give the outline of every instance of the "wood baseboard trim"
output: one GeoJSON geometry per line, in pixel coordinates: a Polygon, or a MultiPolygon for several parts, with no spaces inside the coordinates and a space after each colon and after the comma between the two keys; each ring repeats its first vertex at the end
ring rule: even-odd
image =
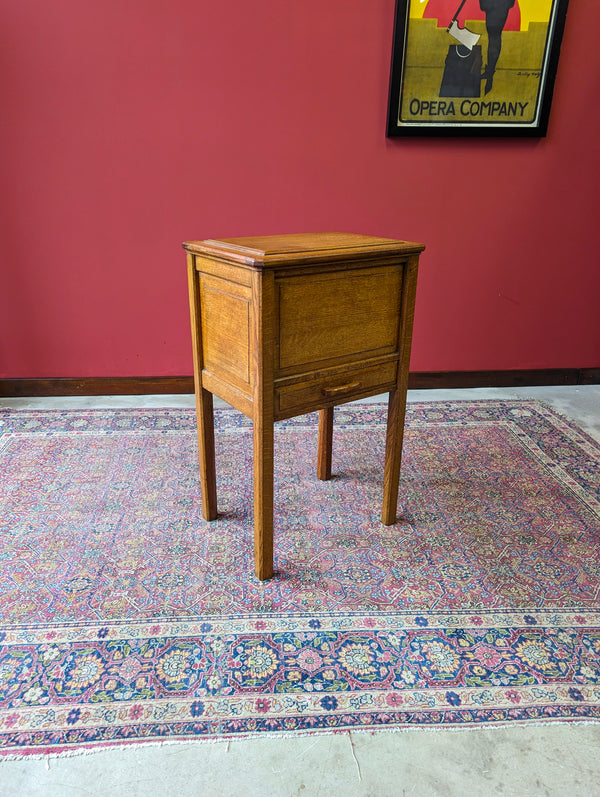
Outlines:
{"type": "Polygon", "coordinates": [[[429,372],[411,373],[409,380],[409,389],[437,389],[499,387],[559,386],[600,384],[600,368],[586,368],[584,369],[541,369],[519,370],[439,372],[429,372]]]}
{"type": "MultiPolygon", "coordinates": [[[[80,379],[0,379],[0,398],[32,398],[42,396],[130,396],[175,393],[194,393],[194,379],[190,376],[133,376],[129,377],[103,377],[80,379]]],[[[557,369],[508,371],[435,371],[410,373],[408,385],[410,390],[425,390],[480,387],[530,387],[548,385],[600,385],[600,368],[555,368],[557,369]]]]}
{"type": "Polygon", "coordinates": [[[0,380],[0,397],[82,396],[111,395],[185,394],[194,392],[193,376],[168,377],[106,377],[73,379],[69,378],[47,379],[10,379],[0,380]]]}
{"type": "MultiPolygon", "coordinates": [[[[168,376],[164,377],[108,377],[73,379],[69,378],[47,379],[0,379],[0,397],[7,398],[58,396],[189,394],[194,392],[193,376],[168,376]]],[[[514,387],[600,384],[600,368],[580,369],[545,369],[489,371],[425,372],[411,372],[409,379],[409,389],[447,389],[489,387],[514,387]]]]}

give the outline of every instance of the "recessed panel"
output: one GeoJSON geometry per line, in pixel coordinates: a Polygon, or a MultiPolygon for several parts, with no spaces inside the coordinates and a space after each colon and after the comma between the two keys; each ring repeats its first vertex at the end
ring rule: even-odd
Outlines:
{"type": "Polygon", "coordinates": [[[279,369],[300,367],[351,356],[356,359],[390,353],[397,349],[399,307],[401,295],[401,267],[384,271],[363,270],[310,277],[281,279],[279,286],[279,369]]]}
{"type": "Polygon", "coordinates": [[[226,281],[201,275],[201,302],[203,357],[203,368],[217,376],[226,380],[246,391],[250,390],[251,382],[249,352],[250,328],[250,288],[226,281]]]}

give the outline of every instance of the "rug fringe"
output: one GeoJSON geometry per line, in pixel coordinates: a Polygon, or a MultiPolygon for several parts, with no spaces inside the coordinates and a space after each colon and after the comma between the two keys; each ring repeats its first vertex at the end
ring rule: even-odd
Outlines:
{"type": "Polygon", "coordinates": [[[237,736],[181,738],[177,739],[155,740],[109,743],[85,747],[80,746],[58,752],[14,752],[0,751],[0,766],[3,761],[22,761],[45,760],[47,771],[53,760],[106,753],[156,747],[163,747],[180,745],[225,745],[225,754],[230,751],[231,742],[243,743],[253,741],[277,742],[279,740],[302,739],[313,737],[345,736],[349,738],[360,781],[362,777],[359,763],[354,750],[354,738],[369,736],[373,737],[395,734],[420,733],[440,734],[451,733],[477,733],[483,731],[495,732],[565,726],[570,728],[584,726],[600,726],[600,721],[585,719],[567,720],[562,717],[553,720],[520,722],[516,721],[504,722],[492,725],[480,724],[464,726],[403,726],[380,728],[352,728],[329,730],[311,730],[286,733],[265,731],[237,736]]]}

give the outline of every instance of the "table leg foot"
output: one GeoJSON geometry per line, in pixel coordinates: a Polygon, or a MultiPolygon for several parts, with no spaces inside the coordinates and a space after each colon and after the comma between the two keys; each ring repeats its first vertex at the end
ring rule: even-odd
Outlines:
{"type": "Polygon", "coordinates": [[[197,398],[198,440],[200,465],[200,478],[202,501],[202,509],[203,517],[208,521],[216,520],[217,514],[216,469],[215,462],[214,420],[213,411],[213,398],[212,393],[200,388],[200,394],[197,398]]]}
{"type": "Polygon", "coordinates": [[[334,407],[319,410],[318,445],[317,470],[317,477],[321,480],[328,480],[331,478],[332,466],[332,451],[333,429],[334,407]]]}

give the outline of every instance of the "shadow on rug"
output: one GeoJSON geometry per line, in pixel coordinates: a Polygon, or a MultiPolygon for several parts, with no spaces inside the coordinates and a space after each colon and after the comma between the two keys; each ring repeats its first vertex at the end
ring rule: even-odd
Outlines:
{"type": "Polygon", "coordinates": [[[217,411],[219,520],[209,524],[201,518],[194,411],[190,410],[0,411],[0,607],[0,730],[3,755],[50,754],[135,742],[385,728],[490,726],[529,721],[596,721],[600,719],[600,446],[569,422],[536,401],[409,404],[397,525],[388,528],[380,522],[386,408],[378,404],[336,408],[333,479],[323,483],[316,478],[317,415],[295,418],[276,425],[275,579],[261,583],[253,576],[251,425],[239,412],[217,411]]]}

